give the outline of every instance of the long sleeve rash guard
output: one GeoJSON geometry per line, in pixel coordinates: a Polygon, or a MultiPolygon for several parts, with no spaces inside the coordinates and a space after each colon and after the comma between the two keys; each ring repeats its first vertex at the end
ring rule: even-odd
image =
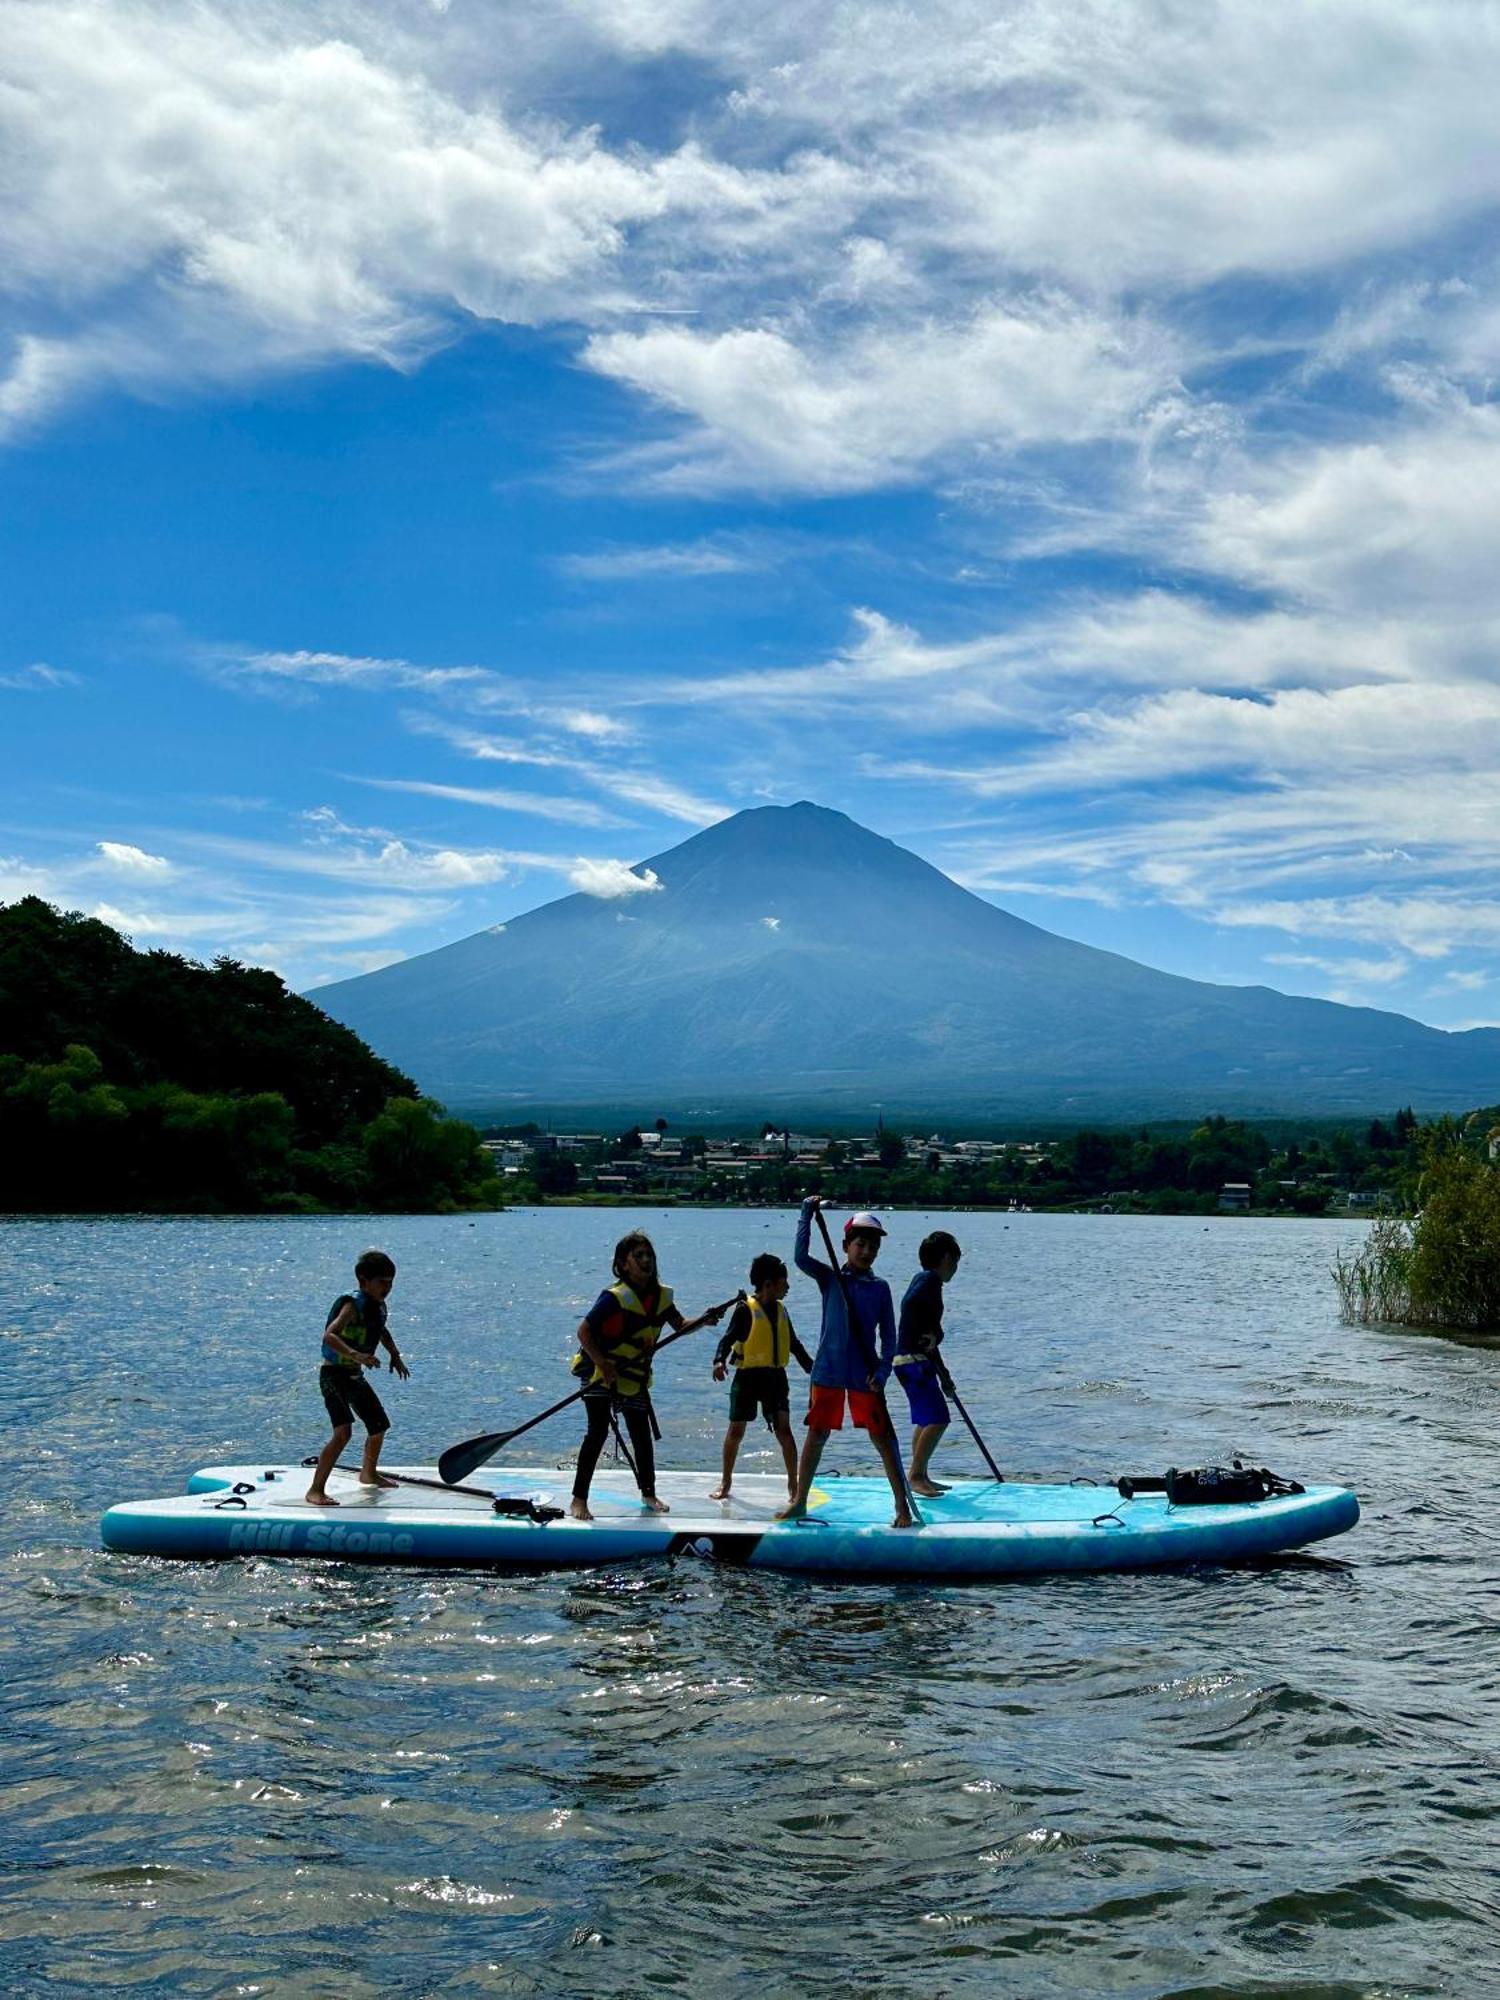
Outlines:
{"type": "Polygon", "coordinates": [[[801,1208],[793,1256],[797,1267],[817,1282],[822,1298],[821,1330],[811,1378],[815,1385],[864,1389],[872,1372],[882,1387],[889,1375],[896,1346],[896,1325],[891,1289],[883,1279],[870,1275],[857,1275],[846,1266],[841,1273],[859,1326],[852,1338],[844,1307],[843,1291],[831,1266],[809,1254],[815,1204],[808,1202],[801,1208]]]}

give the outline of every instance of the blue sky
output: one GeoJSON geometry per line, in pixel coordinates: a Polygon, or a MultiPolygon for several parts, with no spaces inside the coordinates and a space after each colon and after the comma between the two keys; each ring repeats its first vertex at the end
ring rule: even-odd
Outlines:
{"type": "Polygon", "coordinates": [[[0,21],[0,106],[14,191],[0,215],[0,695],[9,775],[0,815],[0,899],[31,892],[111,919],[141,944],[271,964],[303,989],[408,956],[577,888],[612,897],[647,891],[633,864],[742,806],[810,798],[851,813],[1022,917],[1176,972],[1395,1009],[1450,1028],[1500,1021],[1500,411],[1499,16],[1420,0],[1240,5],[732,6],[713,0],[172,6],[21,0],[0,21]]]}

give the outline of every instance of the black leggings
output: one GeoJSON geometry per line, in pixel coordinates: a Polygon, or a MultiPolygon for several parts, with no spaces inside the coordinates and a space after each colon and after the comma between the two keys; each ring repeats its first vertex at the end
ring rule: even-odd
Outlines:
{"type": "MultiPolygon", "coordinates": [[[[588,1396],[583,1399],[588,1428],[580,1449],[576,1467],[573,1494],[576,1499],[586,1500],[595,1468],[609,1435],[612,1400],[609,1396],[588,1396]]],[[[626,1425],[635,1462],[638,1485],[644,1497],[655,1497],[654,1441],[648,1407],[614,1404],[626,1425]]]]}

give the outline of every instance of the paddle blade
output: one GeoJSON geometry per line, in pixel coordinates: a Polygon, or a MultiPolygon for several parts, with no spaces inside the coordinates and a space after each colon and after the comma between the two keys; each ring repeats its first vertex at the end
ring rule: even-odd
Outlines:
{"type": "Polygon", "coordinates": [[[483,1434],[454,1445],[443,1452],[438,1460],[438,1474],[445,1485],[453,1486],[462,1482],[481,1466],[488,1462],[511,1438],[512,1432],[483,1434]]]}

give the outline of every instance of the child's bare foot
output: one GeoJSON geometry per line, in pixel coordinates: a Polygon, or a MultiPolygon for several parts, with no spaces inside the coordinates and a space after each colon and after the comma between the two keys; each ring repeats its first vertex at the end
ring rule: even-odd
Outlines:
{"type": "Polygon", "coordinates": [[[324,1492],[310,1489],[305,1496],[306,1504],[318,1506],[337,1507],[339,1503],[324,1492]]]}
{"type": "Polygon", "coordinates": [[[720,1501],[730,1498],[731,1488],[730,1483],[726,1482],[717,1488],[711,1491],[708,1497],[712,1500],[720,1501]]]}
{"type": "Polygon", "coordinates": [[[571,1518],[585,1522],[591,1522],[594,1518],[588,1506],[586,1501],[575,1497],[571,1500],[568,1511],[571,1518]]]}
{"type": "Polygon", "coordinates": [[[381,1488],[395,1488],[399,1483],[397,1479],[377,1470],[374,1474],[367,1475],[362,1472],[360,1476],[360,1485],[381,1488]]]}
{"type": "Polygon", "coordinates": [[[891,1526],[896,1529],[910,1528],[917,1525],[913,1517],[909,1512],[902,1510],[893,1519],[891,1526]]]}
{"type": "Polygon", "coordinates": [[[664,1514],[670,1511],[669,1505],[654,1494],[642,1496],[642,1506],[648,1510],[660,1514],[664,1514]]]}
{"type": "Polygon", "coordinates": [[[778,1511],[772,1516],[776,1520],[793,1520],[805,1518],[806,1513],[806,1503],[798,1501],[794,1495],[786,1508],[778,1511]]]}
{"type": "Polygon", "coordinates": [[[911,1479],[910,1484],[913,1491],[920,1496],[930,1498],[939,1497],[949,1489],[931,1479],[911,1479]]]}

